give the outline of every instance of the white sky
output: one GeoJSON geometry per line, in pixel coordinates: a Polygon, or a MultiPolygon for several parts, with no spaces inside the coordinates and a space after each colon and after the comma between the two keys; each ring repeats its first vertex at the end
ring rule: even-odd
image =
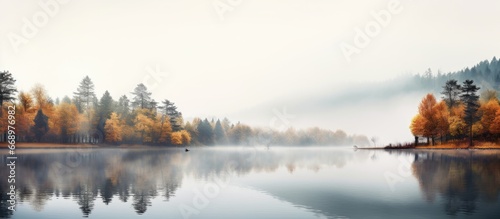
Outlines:
{"type": "Polygon", "coordinates": [[[137,84],[146,80],[156,100],[167,98],[175,102],[186,116],[223,116],[278,99],[329,90],[337,84],[355,81],[379,81],[389,79],[401,74],[422,72],[429,67],[435,70],[454,71],[497,55],[500,50],[500,1],[439,0],[401,1],[401,13],[393,14],[388,25],[382,29],[360,53],[351,56],[351,62],[347,62],[339,46],[343,42],[353,45],[356,28],[364,29],[368,23],[375,21],[370,11],[387,10],[390,0],[338,1],[326,0],[241,0],[240,4],[231,7],[228,2],[239,2],[234,0],[133,1],[129,0],[103,1],[94,0],[80,1],[73,0],[59,6],[59,10],[44,24],[37,26],[38,31],[15,51],[8,34],[23,36],[24,19],[31,20],[45,11],[38,4],[55,0],[25,1],[0,0],[0,70],[8,70],[13,73],[21,90],[28,90],[37,82],[44,84],[53,98],[72,94],[83,77],[88,74],[95,84],[98,97],[107,89],[115,99],[131,92],[137,84]],[[227,5],[233,10],[224,14],[222,21],[212,5],[217,2],[227,5]],[[151,79],[147,70],[148,65],[168,74],[158,80],[151,79]]]}

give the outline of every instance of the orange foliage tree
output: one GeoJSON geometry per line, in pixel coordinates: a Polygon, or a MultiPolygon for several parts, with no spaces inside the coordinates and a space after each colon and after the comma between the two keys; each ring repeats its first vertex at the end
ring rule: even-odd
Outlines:
{"type": "Polygon", "coordinates": [[[424,137],[427,137],[429,143],[429,139],[432,139],[432,143],[434,146],[434,137],[437,135],[438,131],[438,124],[436,115],[435,110],[436,112],[435,107],[437,103],[436,99],[435,99],[434,95],[429,93],[422,100],[418,108],[419,110],[419,115],[422,117],[423,121],[423,126],[422,133],[424,137]]]}
{"type": "Polygon", "coordinates": [[[78,110],[74,104],[66,103],[62,103],[56,107],[56,109],[53,118],[54,123],[53,124],[52,130],[60,135],[61,139],[63,143],[67,143],[70,137],[71,137],[77,132],[79,125],[79,119],[78,121],[79,115],[78,110]]]}
{"type": "Polygon", "coordinates": [[[104,128],[105,132],[105,141],[111,143],[118,143],[122,141],[122,124],[118,116],[115,112],[113,112],[110,117],[110,118],[106,120],[104,128]]]}
{"type": "Polygon", "coordinates": [[[181,145],[183,144],[182,140],[182,136],[180,132],[174,132],[172,133],[171,134],[171,143],[174,145],[181,145]]]}
{"type": "Polygon", "coordinates": [[[437,125],[437,133],[439,134],[441,142],[443,142],[443,138],[448,134],[449,134],[449,125],[450,127],[449,120],[450,114],[448,108],[448,107],[445,101],[441,101],[433,107],[433,110],[435,114],[437,125]]]}
{"type": "Polygon", "coordinates": [[[483,131],[486,136],[490,136],[492,133],[492,126],[496,117],[496,113],[500,108],[500,106],[497,99],[495,98],[490,98],[488,102],[485,103],[480,105],[479,111],[482,116],[481,117],[480,123],[482,126],[483,131]]]}

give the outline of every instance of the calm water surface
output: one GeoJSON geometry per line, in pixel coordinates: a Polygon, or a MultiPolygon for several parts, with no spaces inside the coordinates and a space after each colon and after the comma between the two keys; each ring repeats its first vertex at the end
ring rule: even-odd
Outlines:
{"type": "MultiPolygon", "coordinates": [[[[180,149],[71,149],[17,150],[18,154],[16,169],[17,204],[15,213],[7,210],[6,198],[8,170],[6,166],[0,167],[0,190],[1,194],[0,217],[21,218],[161,218],[361,218],[500,218],[500,206],[498,202],[500,187],[500,152],[491,150],[458,151],[454,150],[414,151],[355,151],[348,147],[332,148],[315,147],[311,148],[261,147],[230,147],[194,148],[189,152],[180,149]]],[[[1,162],[6,163],[6,151],[2,151],[1,162]]]]}

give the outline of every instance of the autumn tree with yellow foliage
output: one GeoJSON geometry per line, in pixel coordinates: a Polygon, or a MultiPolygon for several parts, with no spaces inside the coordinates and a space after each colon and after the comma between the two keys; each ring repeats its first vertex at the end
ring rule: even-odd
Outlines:
{"type": "Polygon", "coordinates": [[[443,101],[437,103],[433,94],[427,94],[422,100],[419,106],[419,114],[413,118],[410,127],[411,132],[416,138],[415,144],[418,144],[417,140],[418,136],[423,136],[431,139],[434,146],[434,136],[439,135],[441,142],[446,141],[447,136],[457,139],[463,139],[468,136],[469,138],[469,146],[473,145],[472,139],[474,135],[479,140],[492,141],[496,141],[500,132],[500,105],[496,91],[488,90],[482,93],[481,101],[478,101],[479,97],[474,93],[480,89],[470,80],[466,80],[462,86],[457,85],[456,80],[449,80],[444,87],[443,95],[443,101]]]}
{"type": "Polygon", "coordinates": [[[115,144],[121,142],[122,140],[122,134],[123,130],[121,121],[120,120],[118,115],[114,112],[113,112],[110,117],[110,118],[106,120],[104,128],[105,132],[105,141],[111,143],[115,144]]]}
{"type": "MultiPolygon", "coordinates": [[[[368,137],[359,135],[348,135],[342,130],[331,130],[316,128],[304,130],[296,130],[292,128],[285,131],[267,130],[260,128],[255,128],[239,122],[232,124],[226,117],[222,120],[214,118],[196,118],[189,122],[185,123],[181,112],[171,100],[164,99],[160,105],[152,98],[152,94],[144,84],[140,84],[133,90],[131,99],[123,94],[116,102],[107,90],[99,101],[96,96],[94,84],[88,75],[83,78],[72,97],[64,96],[60,102],[59,96],[54,102],[43,85],[35,84],[29,93],[21,91],[15,99],[16,91],[13,78],[5,79],[9,72],[0,72],[0,85],[7,88],[1,96],[6,100],[16,100],[16,127],[18,142],[38,142],[76,144],[99,144],[103,143],[116,144],[180,145],[186,146],[191,144],[204,145],[218,145],[222,144],[245,145],[257,144],[266,145],[274,144],[279,145],[343,145],[354,144],[362,146],[369,144],[368,137]]],[[[429,134],[434,137],[448,132],[442,121],[447,115],[441,105],[429,99],[431,107],[436,105],[436,115],[426,112],[428,106],[422,107],[422,114],[421,118],[413,131],[416,135],[429,134]],[[428,122],[430,117],[435,117],[438,121],[435,125],[428,122]]],[[[0,122],[0,130],[5,131],[7,118],[3,118],[0,122]]],[[[2,108],[0,115],[6,110],[2,108]]]]}
{"type": "Polygon", "coordinates": [[[434,138],[439,132],[439,121],[442,119],[438,118],[438,113],[437,103],[435,98],[433,94],[427,94],[422,100],[418,108],[419,113],[413,120],[410,127],[415,136],[420,135],[427,138],[428,144],[432,139],[432,143],[434,146],[434,138]]]}
{"type": "Polygon", "coordinates": [[[52,130],[60,135],[61,139],[63,143],[68,143],[69,138],[73,138],[73,135],[77,132],[79,124],[78,115],[78,111],[75,105],[70,103],[62,103],[56,107],[55,115],[53,119],[54,123],[52,130]]]}
{"type": "Polygon", "coordinates": [[[486,135],[487,138],[492,136],[492,126],[495,122],[493,121],[495,120],[497,111],[500,110],[500,105],[497,98],[495,97],[490,99],[485,103],[482,103],[480,107],[479,106],[479,111],[481,115],[480,123],[482,128],[483,133],[480,133],[486,135]]]}
{"type": "Polygon", "coordinates": [[[183,144],[182,139],[182,134],[179,132],[174,132],[172,133],[171,134],[171,140],[173,145],[181,145],[183,144]]]}

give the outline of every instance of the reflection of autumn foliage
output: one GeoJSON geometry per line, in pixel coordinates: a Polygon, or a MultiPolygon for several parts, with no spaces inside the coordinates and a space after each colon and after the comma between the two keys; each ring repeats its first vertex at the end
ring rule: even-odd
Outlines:
{"type": "MultiPolygon", "coordinates": [[[[304,168],[317,171],[325,165],[340,167],[346,164],[347,158],[345,153],[333,150],[324,150],[320,154],[315,150],[299,150],[292,152],[283,153],[279,150],[273,151],[250,147],[231,150],[199,150],[186,153],[182,150],[172,149],[129,150],[102,149],[74,152],[66,150],[43,151],[45,150],[29,151],[21,155],[22,159],[18,160],[17,167],[23,170],[16,175],[19,201],[27,203],[39,212],[55,196],[70,199],[78,204],[83,216],[88,217],[97,206],[96,202],[100,201],[107,205],[118,200],[130,203],[137,214],[144,214],[152,204],[152,199],[161,196],[167,201],[174,197],[185,176],[192,176],[198,179],[211,180],[218,178],[225,180],[233,174],[241,175],[253,172],[270,172],[275,171],[280,167],[289,169],[292,175],[295,169],[304,168]],[[67,161],[77,159],[72,164],[67,161]]],[[[0,185],[0,191],[6,191],[8,185],[6,180],[1,180],[0,185]]],[[[7,178],[8,173],[4,168],[0,170],[0,178],[7,178]]],[[[0,205],[0,215],[7,215],[6,206],[0,205]]]]}
{"type": "Polygon", "coordinates": [[[421,154],[416,155],[417,159],[412,165],[413,175],[417,178],[424,196],[427,201],[432,202],[436,200],[438,196],[444,197],[445,207],[448,214],[454,215],[458,213],[472,213],[475,209],[478,198],[488,202],[496,202],[500,192],[500,154],[486,151],[467,151],[449,152],[437,152],[421,154]]]}

